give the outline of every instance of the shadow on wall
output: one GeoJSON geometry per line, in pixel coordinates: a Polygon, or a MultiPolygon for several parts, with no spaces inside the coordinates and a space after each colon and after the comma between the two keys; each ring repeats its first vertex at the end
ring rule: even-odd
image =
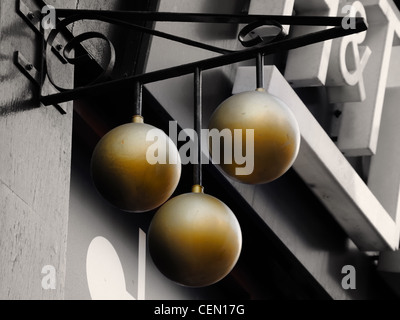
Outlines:
{"type": "MultiPolygon", "coordinates": [[[[17,65],[18,60],[16,51],[12,53],[5,53],[4,47],[8,46],[7,41],[3,41],[5,37],[1,37],[1,44],[2,52],[0,56],[1,67],[0,72],[0,83],[2,84],[2,88],[3,93],[0,98],[0,116],[5,116],[38,108],[40,105],[39,99],[40,97],[39,86],[29,79],[27,77],[23,72],[22,67],[17,65]]],[[[12,51],[15,50],[19,47],[13,47],[12,51]]]]}

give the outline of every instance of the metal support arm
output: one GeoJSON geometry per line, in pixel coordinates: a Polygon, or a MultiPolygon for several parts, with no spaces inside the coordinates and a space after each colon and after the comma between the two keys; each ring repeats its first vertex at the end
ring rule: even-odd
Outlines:
{"type": "MultiPolygon", "coordinates": [[[[57,17],[62,19],[55,30],[50,33],[47,43],[47,49],[43,56],[44,62],[58,34],[70,24],[79,20],[97,20],[117,25],[192,46],[220,53],[220,56],[174,67],[111,81],[105,80],[112,70],[113,58],[105,72],[96,82],[80,88],[68,89],[60,88],[53,83],[60,93],[41,97],[41,102],[46,105],[52,105],[106,92],[114,92],[131,88],[135,85],[155,82],[194,73],[198,70],[202,71],[252,59],[265,55],[297,48],[332,39],[349,35],[367,30],[366,21],[362,18],[355,18],[355,29],[347,29],[342,26],[343,17],[319,17],[260,15],[233,15],[155,12],[108,11],[62,9],[56,9],[57,17]],[[132,21],[160,21],[179,22],[214,23],[247,24],[239,34],[238,38],[244,46],[252,45],[253,47],[238,51],[232,51],[169,34],[134,24],[132,21]],[[290,38],[283,34],[282,25],[299,25],[332,26],[332,28],[297,37],[290,38]],[[251,32],[262,26],[274,27],[279,30],[276,35],[267,39],[259,35],[249,41],[244,39],[251,32]]],[[[80,35],[72,39],[64,50],[64,56],[67,61],[71,60],[69,53],[84,40],[90,39],[90,33],[88,36],[80,35]]],[[[44,72],[52,79],[50,70],[45,68],[44,72]]],[[[109,42],[111,50],[115,50],[109,42]]],[[[74,61],[80,60],[78,56],[74,61]]]]}

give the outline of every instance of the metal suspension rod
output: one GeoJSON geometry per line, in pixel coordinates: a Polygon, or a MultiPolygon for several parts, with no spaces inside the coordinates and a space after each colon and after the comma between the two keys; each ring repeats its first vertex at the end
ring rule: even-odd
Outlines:
{"type": "Polygon", "coordinates": [[[194,75],[194,82],[195,86],[194,91],[194,104],[195,108],[194,117],[194,128],[197,134],[198,138],[198,144],[197,157],[196,161],[194,165],[194,170],[193,174],[194,185],[202,186],[203,181],[202,176],[202,133],[201,135],[202,127],[202,72],[200,68],[196,68],[194,75]]]}
{"type": "Polygon", "coordinates": [[[257,89],[263,89],[264,87],[264,55],[261,53],[260,52],[257,56],[256,69],[257,89]]]}
{"type": "Polygon", "coordinates": [[[134,90],[134,99],[135,97],[134,106],[134,115],[137,116],[142,116],[142,110],[143,92],[143,87],[142,85],[139,81],[135,83],[134,90]]]}

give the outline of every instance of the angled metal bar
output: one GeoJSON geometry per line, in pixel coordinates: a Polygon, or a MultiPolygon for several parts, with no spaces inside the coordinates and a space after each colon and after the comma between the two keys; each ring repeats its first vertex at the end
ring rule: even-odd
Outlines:
{"type": "MultiPolygon", "coordinates": [[[[322,26],[342,26],[343,17],[329,17],[307,16],[293,16],[271,15],[222,14],[209,14],[187,13],[155,12],[129,11],[113,11],[91,10],[61,9],[56,9],[58,18],[64,18],[79,14],[94,14],[109,18],[130,21],[153,21],[176,22],[216,23],[246,24],[262,20],[272,20],[285,25],[299,25],[322,26]]],[[[364,18],[355,18],[357,24],[364,18]]]]}
{"type": "Polygon", "coordinates": [[[201,70],[207,70],[252,59],[256,58],[260,52],[265,55],[297,48],[328,40],[345,36],[364,31],[368,28],[364,19],[358,19],[356,25],[356,29],[345,29],[340,26],[298,37],[290,39],[286,39],[254,48],[227,54],[221,56],[183,65],[143,74],[133,76],[126,78],[80,88],[52,95],[41,97],[42,104],[49,105],[77,99],[82,97],[99,94],[110,91],[127,90],[138,81],[143,84],[155,82],[194,73],[197,68],[201,70]]]}
{"type": "MultiPolygon", "coordinates": [[[[160,37],[169,40],[192,46],[206,50],[218,53],[223,54],[229,53],[234,51],[210,45],[189,39],[174,35],[170,34],[160,31],[141,26],[131,22],[102,15],[99,15],[91,13],[84,13],[82,14],[77,12],[77,14],[66,17],[66,19],[71,19],[71,21],[77,20],[79,19],[100,21],[113,24],[133,30],[146,33],[151,35],[160,37]]],[[[80,12],[82,10],[76,10],[80,12]]]]}

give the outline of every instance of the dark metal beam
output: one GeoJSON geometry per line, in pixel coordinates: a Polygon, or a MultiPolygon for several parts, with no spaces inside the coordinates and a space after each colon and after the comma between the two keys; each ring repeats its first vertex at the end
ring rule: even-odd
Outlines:
{"type": "MultiPolygon", "coordinates": [[[[270,15],[256,15],[234,14],[209,14],[187,13],[155,12],[125,11],[113,11],[87,10],[57,9],[57,17],[62,18],[70,17],[77,14],[91,14],[114,19],[125,20],[130,22],[135,21],[153,21],[176,22],[216,23],[246,24],[258,21],[275,21],[282,24],[320,26],[342,26],[343,17],[330,17],[308,16],[292,16],[270,15]]],[[[358,24],[364,18],[355,18],[358,24]]]]}

